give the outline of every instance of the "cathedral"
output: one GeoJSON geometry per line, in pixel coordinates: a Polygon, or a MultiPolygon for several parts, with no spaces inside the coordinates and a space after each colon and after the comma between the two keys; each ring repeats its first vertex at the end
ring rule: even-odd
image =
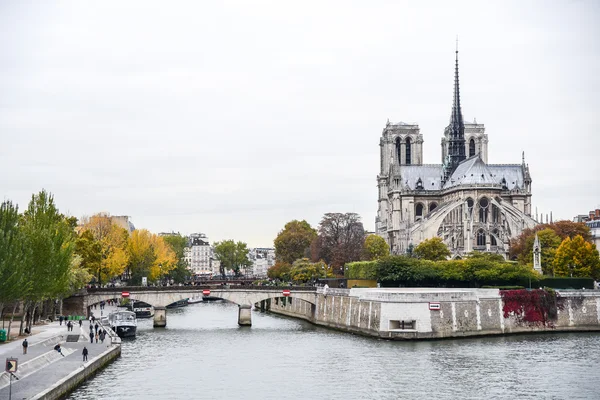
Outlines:
{"type": "Polygon", "coordinates": [[[417,124],[387,123],[380,138],[380,172],[378,176],[378,211],[376,219],[376,233],[386,239],[393,254],[403,254],[409,252],[422,241],[438,236],[446,243],[454,258],[461,258],[469,252],[478,251],[496,253],[507,257],[510,239],[517,237],[526,228],[533,228],[537,223],[531,216],[531,176],[523,155],[521,164],[488,164],[488,138],[483,124],[463,120],[460,101],[458,66],[458,50],[456,53],[453,102],[449,125],[445,129],[441,140],[442,154],[442,164],[423,164],[423,137],[417,124]]]}

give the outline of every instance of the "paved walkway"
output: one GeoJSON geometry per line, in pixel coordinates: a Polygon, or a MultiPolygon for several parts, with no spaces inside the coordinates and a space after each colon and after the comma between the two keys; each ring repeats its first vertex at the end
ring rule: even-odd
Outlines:
{"type": "MultiPolygon", "coordinates": [[[[34,327],[33,334],[28,337],[29,347],[26,356],[22,350],[22,339],[8,343],[0,344],[0,361],[4,372],[5,359],[9,357],[18,358],[19,366],[48,352],[54,352],[55,343],[60,343],[63,349],[74,350],[71,354],[67,355],[29,375],[17,381],[12,379],[12,399],[28,399],[48,388],[80,367],[84,365],[82,354],[83,346],[87,347],[89,353],[87,363],[107,349],[110,345],[110,338],[105,339],[104,344],[100,342],[91,344],[89,338],[89,320],[84,320],[81,329],[76,321],[72,332],[68,332],[64,322],[61,327],[58,321],[48,324],[34,327]],[[82,336],[78,342],[66,342],[67,334],[78,334],[82,336]]],[[[9,391],[9,386],[0,387],[0,399],[8,399],[9,391]]],[[[100,310],[95,310],[96,314],[100,314],[100,310]]],[[[16,376],[21,377],[18,370],[16,376]]],[[[105,309],[104,314],[108,314],[105,309]]]]}

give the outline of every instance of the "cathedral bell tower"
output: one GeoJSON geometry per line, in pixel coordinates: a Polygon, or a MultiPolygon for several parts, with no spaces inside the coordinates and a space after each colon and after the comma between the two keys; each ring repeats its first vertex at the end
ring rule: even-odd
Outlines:
{"type": "Polygon", "coordinates": [[[446,128],[444,133],[447,139],[448,150],[446,159],[444,160],[443,171],[443,181],[447,181],[459,164],[466,159],[465,152],[465,128],[461,109],[459,87],[458,60],[458,46],[456,52],[454,86],[454,93],[452,111],[450,119],[450,124],[446,128]]]}

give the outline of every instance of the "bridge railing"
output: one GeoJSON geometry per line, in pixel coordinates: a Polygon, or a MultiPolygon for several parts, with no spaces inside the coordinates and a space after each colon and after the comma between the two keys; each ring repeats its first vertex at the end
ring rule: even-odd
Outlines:
{"type": "Polygon", "coordinates": [[[201,292],[206,289],[213,290],[228,290],[235,291],[258,290],[262,291],[285,290],[289,290],[293,292],[315,292],[317,288],[312,286],[268,286],[248,285],[244,286],[234,285],[204,285],[200,286],[130,286],[98,288],[88,288],[87,290],[88,294],[99,293],[143,292],[170,291],[201,292]]]}

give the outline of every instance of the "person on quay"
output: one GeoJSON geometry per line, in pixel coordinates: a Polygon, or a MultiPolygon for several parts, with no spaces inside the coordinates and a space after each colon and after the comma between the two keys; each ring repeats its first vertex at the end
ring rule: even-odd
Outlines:
{"type": "Polygon", "coordinates": [[[59,323],[62,327],[62,323],[64,318],[61,314],[59,317],[59,323]]]}
{"type": "Polygon", "coordinates": [[[64,357],[64,353],[63,355],[62,352],[60,344],[56,344],[54,347],[54,351],[55,350],[64,357]]]}
{"type": "Polygon", "coordinates": [[[99,336],[98,332],[96,332],[95,336],[95,340],[97,344],[98,342],[99,336]]]}
{"type": "Polygon", "coordinates": [[[100,330],[99,338],[100,338],[102,344],[103,344],[105,337],[106,334],[104,330],[100,330]]]}
{"type": "Polygon", "coordinates": [[[80,329],[82,326],[82,321],[83,320],[79,319],[79,323],[80,329]]]}
{"type": "Polygon", "coordinates": [[[93,330],[90,330],[89,336],[90,338],[90,343],[94,344],[93,343],[94,338],[94,334],[93,330]]]}
{"type": "Polygon", "coordinates": [[[22,342],[23,353],[24,355],[27,354],[28,344],[28,343],[27,339],[23,339],[25,340],[22,342]]]}
{"type": "Polygon", "coordinates": [[[83,356],[83,360],[84,362],[87,361],[88,357],[88,349],[84,346],[82,353],[83,356]]]}
{"type": "Polygon", "coordinates": [[[95,323],[94,327],[96,334],[98,331],[99,325],[97,324],[99,323],[95,323]]]}

